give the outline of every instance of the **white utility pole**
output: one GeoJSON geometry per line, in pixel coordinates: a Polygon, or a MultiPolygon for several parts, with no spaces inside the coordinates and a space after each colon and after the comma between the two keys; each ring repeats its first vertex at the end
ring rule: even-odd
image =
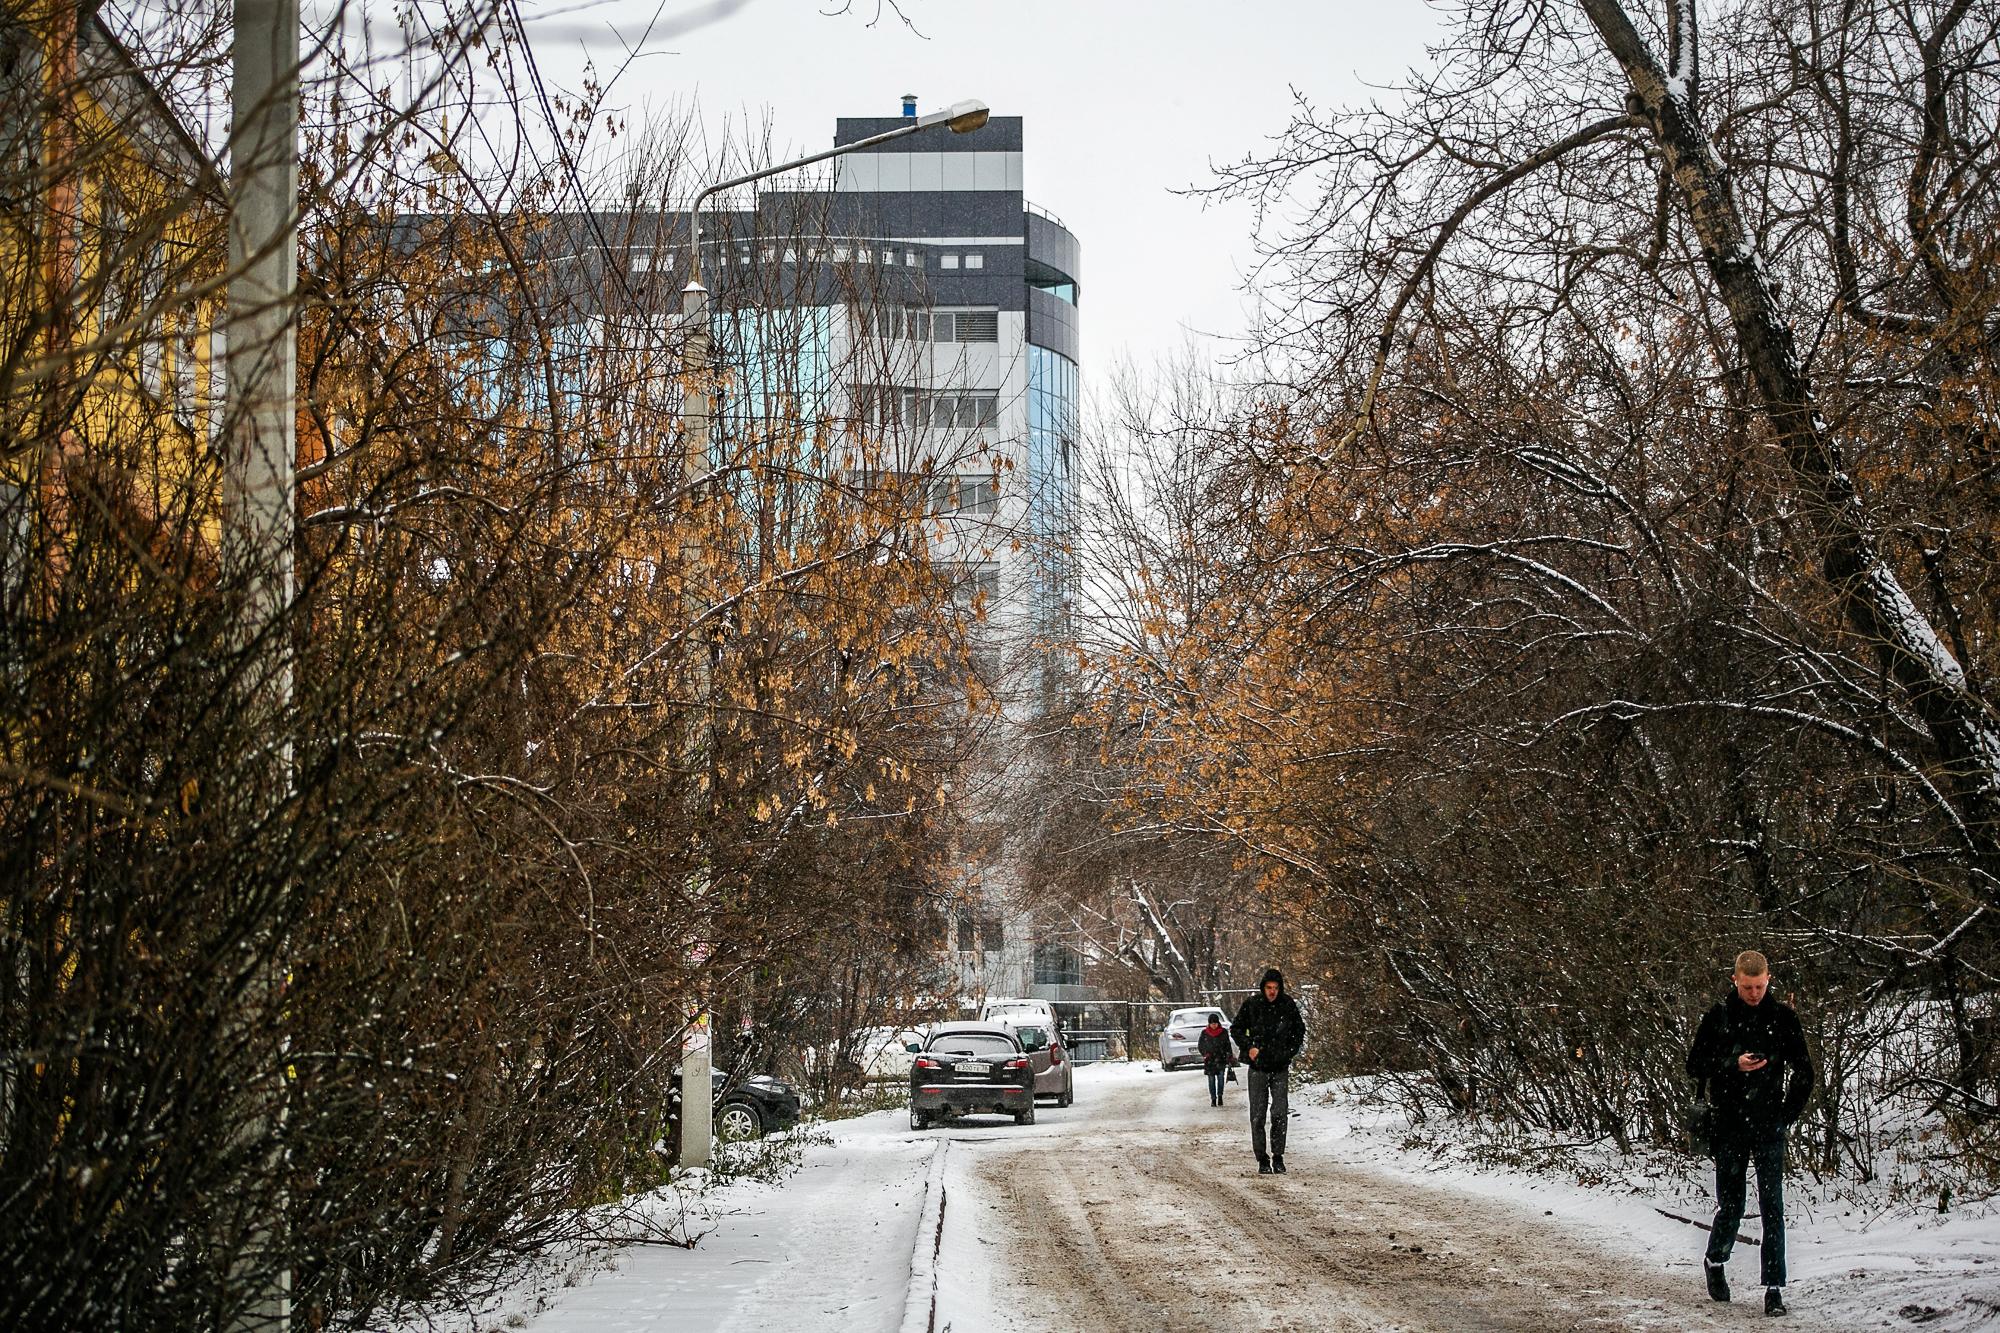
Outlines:
{"type": "MultiPolygon", "coordinates": [[[[683,292],[685,374],[681,418],[686,477],[690,486],[702,485],[708,477],[713,395],[712,340],[706,290],[696,276],[683,292]]],[[[712,1024],[706,1011],[696,1016],[683,1043],[679,1164],[683,1166],[709,1166],[713,1151],[712,1024]]],[[[701,772],[711,775],[714,743],[712,706],[707,702],[711,668],[706,646],[697,639],[695,649],[705,710],[700,746],[701,772]]],[[[692,577],[700,558],[699,547],[683,548],[683,605],[691,624],[703,608],[692,577]]],[[[712,887],[710,869],[704,865],[696,896],[705,904],[712,887]]],[[[716,795],[710,788],[694,815],[705,819],[713,809],[716,795]]],[[[703,955],[693,960],[698,966],[706,963],[706,940],[698,946],[703,955]]]]}
{"type": "MultiPolygon", "coordinates": [[[[227,587],[246,596],[242,642],[256,654],[248,678],[256,694],[251,706],[270,720],[279,798],[291,782],[291,751],[287,737],[293,685],[288,619],[294,588],[293,549],[296,452],[295,429],[300,25],[297,0],[235,0],[228,220],[226,463],[223,473],[223,563],[227,587]]],[[[278,1217],[266,1216],[254,1224],[234,1265],[244,1291],[234,1329],[283,1333],[290,1321],[290,1273],[276,1263],[278,1217]]],[[[252,1141],[268,1138],[281,1111],[282,1089],[274,1050],[269,1085],[250,1089],[251,1119],[242,1132],[252,1141]]],[[[276,994],[277,978],[272,976],[266,994],[249,1000],[254,1007],[276,994]]]]}
{"type": "MultiPolygon", "coordinates": [[[[233,571],[251,581],[250,631],[265,634],[292,602],[295,442],[299,18],[297,0],[235,0],[234,71],[228,225],[229,273],[226,336],[228,455],[223,494],[233,571]]],[[[277,653],[284,675],[282,701],[290,701],[289,664],[277,653]]]]}
{"type": "MultiPolygon", "coordinates": [[[[967,133],[984,126],[990,114],[985,103],[964,100],[942,111],[919,117],[910,109],[907,122],[889,131],[710,185],[696,195],[690,210],[690,280],[683,291],[685,373],[681,419],[686,478],[691,488],[708,479],[715,382],[708,292],[701,279],[701,211],[704,204],[718,193],[798,168],[873,147],[942,125],[954,133],[967,133]]],[[[682,1057],[680,1165],[708,1166],[713,1149],[712,1026],[705,1006],[689,1030],[682,1057]]],[[[703,816],[713,813],[715,801],[713,701],[708,699],[711,665],[701,644],[696,644],[707,718],[702,731],[701,758],[708,785],[703,816]]],[[[703,610],[691,577],[700,553],[693,548],[683,548],[683,604],[691,623],[703,610]]],[[[712,871],[705,865],[699,892],[704,901],[712,888],[712,871]]]]}

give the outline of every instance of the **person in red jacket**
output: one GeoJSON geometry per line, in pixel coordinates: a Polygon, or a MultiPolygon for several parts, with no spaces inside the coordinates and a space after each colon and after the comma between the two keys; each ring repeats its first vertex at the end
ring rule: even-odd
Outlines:
{"type": "Polygon", "coordinates": [[[1223,1090],[1229,1068],[1236,1063],[1229,1034],[1222,1024],[1220,1014],[1211,1014],[1208,1024],[1203,1030],[1198,1041],[1198,1050],[1202,1057],[1212,1106],[1223,1106],[1223,1090]]]}

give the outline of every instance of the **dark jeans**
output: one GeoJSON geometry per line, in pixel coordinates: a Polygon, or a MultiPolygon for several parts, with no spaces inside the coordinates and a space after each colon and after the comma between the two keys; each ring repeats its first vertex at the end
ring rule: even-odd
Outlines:
{"type": "Polygon", "coordinates": [[[1753,1138],[1720,1134],[1715,1141],[1717,1209],[1705,1258],[1713,1265],[1726,1262],[1734,1245],[1745,1210],[1747,1169],[1754,1160],[1757,1175],[1761,1228],[1761,1283],[1768,1287],[1783,1287],[1787,1281],[1783,1205],[1783,1175],[1786,1147],[1783,1129],[1764,1137],[1753,1138]]]}
{"type": "Polygon", "coordinates": [[[1288,1070],[1267,1072],[1252,1068],[1247,1075],[1251,1124],[1251,1140],[1254,1153],[1261,1159],[1267,1156],[1265,1117],[1268,1108],[1270,1118],[1269,1135],[1269,1154],[1281,1156],[1285,1150],[1288,1116],[1288,1070]]]}
{"type": "Polygon", "coordinates": [[[1212,1103],[1218,1103],[1222,1100],[1227,1073],[1226,1068],[1206,1072],[1207,1084],[1210,1098],[1212,1103]]]}

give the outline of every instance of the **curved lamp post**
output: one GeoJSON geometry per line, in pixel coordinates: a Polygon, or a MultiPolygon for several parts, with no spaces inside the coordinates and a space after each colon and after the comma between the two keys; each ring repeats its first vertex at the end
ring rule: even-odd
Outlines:
{"type": "MultiPolygon", "coordinates": [[[[986,103],[969,99],[921,117],[915,117],[887,132],[712,184],[697,194],[690,210],[691,244],[690,278],[683,292],[683,317],[686,324],[685,360],[688,372],[681,416],[687,478],[691,484],[707,474],[712,401],[709,379],[712,345],[706,287],[701,282],[701,209],[708,200],[723,191],[944,125],[956,134],[977,130],[987,122],[990,112],[986,103]]],[[[707,1166],[711,1160],[713,1143],[712,1058],[705,1012],[684,1051],[682,1063],[680,1161],[683,1166],[707,1166]]],[[[705,739],[704,748],[713,750],[712,736],[705,739]]]]}

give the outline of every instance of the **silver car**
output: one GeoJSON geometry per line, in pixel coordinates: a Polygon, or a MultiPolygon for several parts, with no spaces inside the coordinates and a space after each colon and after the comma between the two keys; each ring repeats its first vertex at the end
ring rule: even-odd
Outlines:
{"type": "Polygon", "coordinates": [[[1054,1097],[1059,1107],[1069,1107],[1074,1101],[1073,1071],[1060,1031],[1053,1033],[1040,1023],[1006,1022],[1027,1054],[1035,1075],[1034,1088],[1036,1097],[1054,1097]]]}
{"type": "Polygon", "coordinates": [[[1212,1017],[1228,1029],[1230,1019],[1218,1008],[1208,1007],[1174,1010],[1158,1035],[1159,1060],[1163,1069],[1170,1070],[1189,1064],[1199,1066],[1202,1062],[1198,1044],[1203,1029],[1212,1017]]]}

